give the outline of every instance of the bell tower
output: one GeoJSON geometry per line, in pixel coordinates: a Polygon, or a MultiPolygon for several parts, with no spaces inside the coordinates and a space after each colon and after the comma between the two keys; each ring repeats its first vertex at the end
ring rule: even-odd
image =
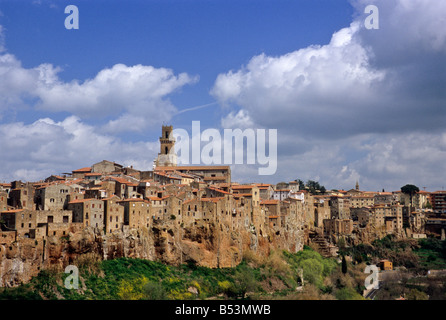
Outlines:
{"type": "Polygon", "coordinates": [[[166,166],[168,167],[177,165],[177,156],[175,152],[175,139],[173,136],[173,126],[166,126],[162,125],[162,135],[159,139],[160,143],[160,152],[158,155],[156,162],[156,166],[166,166]]]}

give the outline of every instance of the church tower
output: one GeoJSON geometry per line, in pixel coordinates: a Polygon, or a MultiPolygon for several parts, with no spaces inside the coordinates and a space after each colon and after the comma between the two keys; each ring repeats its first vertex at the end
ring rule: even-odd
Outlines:
{"type": "Polygon", "coordinates": [[[359,183],[360,182],[356,181],[355,190],[358,191],[359,191],[359,183]]]}
{"type": "Polygon", "coordinates": [[[166,126],[162,125],[162,136],[159,138],[160,142],[160,152],[157,157],[156,164],[157,167],[162,167],[164,166],[169,167],[177,165],[177,156],[175,152],[175,139],[173,136],[173,126],[166,126]]]}

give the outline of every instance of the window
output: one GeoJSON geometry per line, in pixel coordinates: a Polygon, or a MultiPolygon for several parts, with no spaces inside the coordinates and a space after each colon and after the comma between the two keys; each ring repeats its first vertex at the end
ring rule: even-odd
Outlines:
{"type": "Polygon", "coordinates": [[[48,224],[49,223],[53,223],[53,216],[48,216],[47,219],[48,224]]]}

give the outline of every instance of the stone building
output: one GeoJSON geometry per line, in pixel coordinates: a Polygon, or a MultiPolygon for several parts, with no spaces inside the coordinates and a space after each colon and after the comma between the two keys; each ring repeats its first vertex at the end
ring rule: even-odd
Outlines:
{"type": "Polygon", "coordinates": [[[341,219],[341,220],[350,218],[350,199],[349,197],[337,196],[332,196],[329,201],[331,213],[331,218],[334,219],[341,219]]]}
{"type": "Polygon", "coordinates": [[[375,205],[371,208],[373,212],[373,222],[376,227],[382,229],[388,233],[396,233],[402,231],[403,227],[403,206],[399,204],[395,204],[391,205],[387,204],[378,204],[380,205],[375,205]]]}
{"type": "Polygon", "coordinates": [[[395,202],[397,200],[394,195],[390,192],[378,192],[374,194],[374,204],[391,204],[395,202]]]}
{"type": "Polygon", "coordinates": [[[430,201],[434,212],[438,214],[445,214],[446,212],[446,191],[443,190],[439,191],[432,192],[430,197],[431,201],[430,201]]]}
{"type": "Polygon", "coordinates": [[[331,212],[329,204],[329,198],[326,196],[313,196],[314,202],[313,201],[314,213],[314,227],[321,228],[323,227],[323,221],[326,219],[330,219],[331,215],[331,212]]]}
{"type": "Polygon", "coordinates": [[[121,231],[124,224],[124,206],[119,203],[120,199],[116,196],[112,196],[101,200],[104,202],[104,224],[105,232],[110,233],[117,231],[121,231]]]}
{"type": "Polygon", "coordinates": [[[259,194],[261,199],[265,200],[269,200],[273,198],[274,193],[274,189],[272,185],[270,184],[266,184],[260,183],[255,185],[259,188],[259,194]]]}
{"type": "Polygon", "coordinates": [[[90,167],[86,167],[78,169],[72,171],[72,177],[75,179],[84,179],[86,174],[92,172],[92,168],[90,167]]]}
{"type": "Polygon", "coordinates": [[[94,173],[106,174],[115,172],[120,171],[122,170],[123,166],[114,162],[108,161],[109,160],[104,160],[102,161],[92,165],[91,168],[91,172],[94,173]]]}
{"type": "Polygon", "coordinates": [[[11,189],[8,195],[8,205],[16,209],[35,209],[34,200],[34,194],[35,190],[33,185],[29,183],[23,183],[20,181],[15,181],[11,183],[11,189]]]}
{"type": "Polygon", "coordinates": [[[40,210],[62,210],[67,208],[70,199],[70,195],[73,195],[74,191],[72,187],[65,184],[49,184],[36,189],[35,199],[37,208],[40,210]]]}
{"type": "Polygon", "coordinates": [[[8,200],[8,196],[7,192],[3,191],[0,191],[0,212],[5,211],[8,209],[8,205],[7,204],[8,200]]]}
{"type": "Polygon", "coordinates": [[[157,166],[154,171],[154,173],[159,172],[167,173],[171,173],[175,171],[186,174],[191,175],[198,177],[208,184],[229,183],[231,182],[231,173],[230,166],[177,166],[173,167],[161,166],[157,166]]]}
{"type": "Polygon", "coordinates": [[[82,223],[84,227],[94,227],[100,230],[104,229],[104,204],[102,200],[98,199],[80,199],[78,200],[73,200],[68,203],[68,209],[72,211],[72,221],[78,223],[82,223]]]}
{"type": "Polygon", "coordinates": [[[118,203],[124,207],[124,224],[129,226],[132,229],[149,229],[152,224],[152,218],[150,215],[150,202],[146,200],[139,198],[131,198],[118,201],[118,203]]]}
{"type": "Polygon", "coordinates": [[[375,203],[375,198],[373,195],[360,193],[362,194],[352,195],[350,198],[350,207],[353,208],[359,208],[370,207],[374,205],[375,203]]]}
{"type": "Polygon", "coordinates": [[[121,199],[132,198],[140,198],[143,196],[142,195],[138,193],[139,182],[135,179],[131,178],[128,179],[120,177],[110,177],[105,180],[108,181],[114,181],[115,189],[113,194],[121,198],[121,199]]]}
{"type": "Polygon", "coordinates": [[[334,236],[337,240],[338,237],[344,236],[351,235],[353,231],[353,220],[349,219],[326,219],[323,221],[324,227],[324,235],[328,237],[334,236]]]}
{"type": "Polygon", "coordinates": [[[38,239],[48,236],[63,236],[67,235],[72,222],[72,212],[64,210],[47,210],[47,211],[23,209],[17,209],[4,212],[1,212],[1,216],[4,222],[3,230],[8,231],[15,230],[18,237],[38,239]]]}

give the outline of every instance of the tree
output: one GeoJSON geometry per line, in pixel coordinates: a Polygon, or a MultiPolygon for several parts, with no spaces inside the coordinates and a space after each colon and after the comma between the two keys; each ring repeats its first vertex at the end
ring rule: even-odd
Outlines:
{"type": "Polygon", "coordinates": [[[345,274],[347,273],[347,264],[344,254],[342,257],[342,273],[345,274]]]}
{"type": "Polygon", "coordinates": [[[420,291],[416,289],[411,289],[407,295],[406,298],[409,300],[427,300],[429,299],[428,295],[424,292],[420,291]]]}
{"type": "Polygon", "coordinates": [[[241,266],[236,272],[235,276],[234,277],[234,281],[235,291],[243,298],[241,299],[245,299],[246,295],[248,292],[257,290],[258,285],[254,275],[252,271],[250,270],[245,266],[241,266]]]}
{"type": "Polygon", "coordinates": [[[285,182],[280,182],[276,184],[276,189],[285,189],[287,188],[289,184],[285,182]]]}
{"type": "Polygon", "coordinates": [[[405,194],[409,195],[410,199],[410,206],[412,206],[412,199],[415,194],[420,191],[418,187],[414,185],[410,184],[406,184],[405,186],[401,187],[401,192],[403,192],[405,194]]]}
{"type": "Polygon", "coordinates": [[[158,282],[147,282],[143,287],[143,291],[145,295],[145,297],[149,300],[166,300],[168,297],[167,293],[160,283],[158,282]]]}
{"type": "Polygon", "coordinates": [[[305,189],[305,185],[303,181],[299,179],[297,179],[293,181],[298,182],[299,186],[299,190],[301,190],[305,189]]]}
{"type": "Polygon", "coordinates": [[[308,180],[306,184],[306,187],[310,190],[308,191],[312,194],[322,193],[325,193],[326,191],[325,187],[320,185],[319,182],[311,180],[308,180]]]}

